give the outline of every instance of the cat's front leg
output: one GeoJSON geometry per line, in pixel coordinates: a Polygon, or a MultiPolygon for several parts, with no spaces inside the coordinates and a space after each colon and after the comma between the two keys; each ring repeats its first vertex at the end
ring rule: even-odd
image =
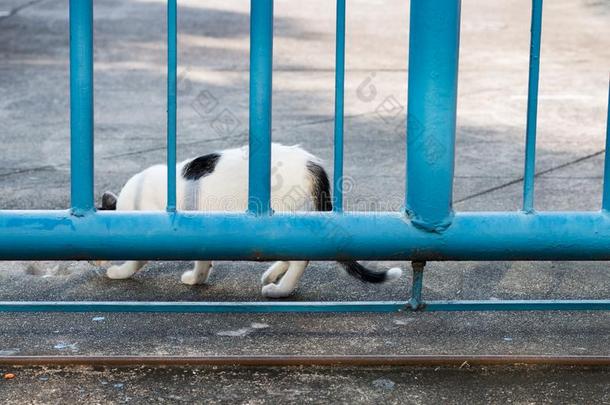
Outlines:
{"type": "Polygon", "coordinates": [[[275,283],[279,279],[285,274],[289,267],[289,261],[277,261],[268,268],[264,273],[261,279],[263,286],[268,284],[275,283]]]}
{"type": "Polygon", "coordinates": [[[194,285],[206,283],[209,276],[212,265],[212,261],[196,261],[193,269],[189,271],[183,272],[181,279],[182,283],[189,285],[194,285]]]}
{"type": "Polygon", "coordinates": [[[289,296],[293,293],[304,271],[308,264],[308,261],[290,261],[288,269],[284,275],[279,281],[277,285],[273,283],[265,285],[262,289],[262,295],[269,298],[281,298],[289,296]]]}
{"type": "Polygon", "coordinates": [[[144,266],[148,262],[144,261],[128,261],[120,265],[114,265],[110,267],[106,270],[106,274],[108,278],[115,279],[125,279],[129,278],[144,266]]]}

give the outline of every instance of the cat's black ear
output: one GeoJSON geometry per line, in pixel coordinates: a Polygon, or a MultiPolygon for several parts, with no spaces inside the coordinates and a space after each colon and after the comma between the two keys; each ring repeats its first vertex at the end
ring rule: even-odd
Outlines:
{"type": "Polygon", "coordinates": [[[116,210],[117,202],[117,196],[113,193],[109,191],[105,191],[102,197],[102,205],[100,209],[103,210],[116,210]]]}

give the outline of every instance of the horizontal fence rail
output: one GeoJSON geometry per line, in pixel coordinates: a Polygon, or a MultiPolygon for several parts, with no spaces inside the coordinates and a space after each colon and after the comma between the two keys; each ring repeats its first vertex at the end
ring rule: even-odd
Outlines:
{"type": "MultiPolygon", "coordinates": [[[[422,297],[425,261],[463,260],[610,260],[610,159],[606,154],[602,208],[599,212],[535,212],[534,191],[537,108],[543,0],[532,0],[530,55],[523,200],[523,211],[455,213],[452,206],[461,5],[460,0],[411,0],[409,54],[408,107],[406,126],[407,160],[405,207],[401,212],[356,213],[343,211],[343,167],[346,0],[337,0],[336,15],[333,211],[328,213],[274,213],[271,207],[271,153],[273,45],[273,0],[251,0],[248,211],[243,213],[177,212],[176,186],[178,11],[176,0],[167,3],[167,212],[95,212],[93,193],[93,0],[70,0],[71,188],[71,210],[62,211],[0,211],[0,260],[91,260],[96,259],[197,260],[356,260],[412,260],[413,272],[411,296],[403,301],[330,302],[0,302],[0,311],[101,312],[390,312],[408,310],[435,311],[610,310],[610,300],[503,300],[427,301],[422,297]]],[[[610,111],[609,107],[606,152],[610,146],[610,111]]]]}
{"type": "Polygon", "coordinates": [[[535,215],[520,213],[457,213],[450,228],[442,233],[426,232],[414,225],[400,213],[346,213],[339,215],[320,213],[293,215],[280,213],[260,218],[251,215],[180,212],[173,214],[149,212],[135,213],[99,213],[77,219],[67,211],[0,211],[0,257],[6,260],[29,259],[105,259],[120,260],[124,259],[177,260],[183,259],[238,260],[337,260],[341,259],[438,261],[453,260],[610,260],[610,214],[577,212],[567,213],[542,213],[535,215]],[[370,229],[384,230],[378,233],[370,229]]]}

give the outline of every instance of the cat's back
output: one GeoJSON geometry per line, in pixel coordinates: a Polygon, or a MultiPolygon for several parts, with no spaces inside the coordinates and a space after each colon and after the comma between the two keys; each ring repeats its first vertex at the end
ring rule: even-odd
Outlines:
{"type": "Polygon", "coordinates": [[[155,211],[164,209],[166,203],[167,189],[166,185],[167,181],[167,165],[158,164],[147,168],[131,177],[122,189],[117,200],[117,210],[121,211],[136,210],[155,211]]]}
{"type": "MultiPolygon", "coordinates": [[[[248,205],[248,179],[249,165],[248,146],[238,148],[228,149],[203,155],[178,163],[176,170],[177,176],[177,202],[179,210],[223,211],[245,211],[248,205]]],[[[271,197],[273,209],[277,211],[305,210],[311,196],[312,179],[308,167],[309,162],[319,163],[319,159],[297,145],[288,146],[272,142],[271,149],[271,197]]],[[[148,168],[130,178],[122,189],[117,202],[117,210],[164,210],[167,196],[167,166],[160,164],[148,168]]]]}
{"type": "MultiPolygon", "coordinates": [[[[230,149],[215,153],[214,167],[207,167],[208,173],[198,179],[198,187],[193,192],[193,184],[186,183],[184,188],[186,205],[194,206],[194,200],[199,202],[196,209],[215,211],[242,211],[247,208],[248,192],[249,154],[248,146],[230,149]],[[193,197],[195,191],[199,196],[193,197]]],[[[271,149],[271,196],[273,208],[278,211],[303,209],[303,205],[309,197],[311,179],[307,169],[307,162],[319,162],[318,158],[306,151],[298,145],[290,146],[272,142],[271,149]]],[[[194,162],[198,158],[190,160],[194,162]]]]}

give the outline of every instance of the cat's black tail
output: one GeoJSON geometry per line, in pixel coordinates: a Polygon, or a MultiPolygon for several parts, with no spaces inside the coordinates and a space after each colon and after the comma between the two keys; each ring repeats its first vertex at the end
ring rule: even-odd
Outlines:
{"type": "MultiPolygon", "coordinates": [[[[315,207],[317,211],[332,211],[332,202],[330,190],[330,183],[326,172],[322,166],[310,160],[307,164],[307,168],[312,178],[312,194],[314,201],[315,207]]],[[[393,268],[386,271],[376,272],[366,268],[356,261],[339,261],[338,263],[342,265],[347,272],[354,277],[364,282],[373,283],[381,283],[393,280],[398,278],[402,275],[402,270],[398,268],[393,268]]]]}
{"type": "Polygon", "coordinates": [[[102,202],[101,207],[97,208],[100,210],[116,210],[117,202],[118,198],[115,194],[109,191],[105,191],[102,197],[102,202]]]}

